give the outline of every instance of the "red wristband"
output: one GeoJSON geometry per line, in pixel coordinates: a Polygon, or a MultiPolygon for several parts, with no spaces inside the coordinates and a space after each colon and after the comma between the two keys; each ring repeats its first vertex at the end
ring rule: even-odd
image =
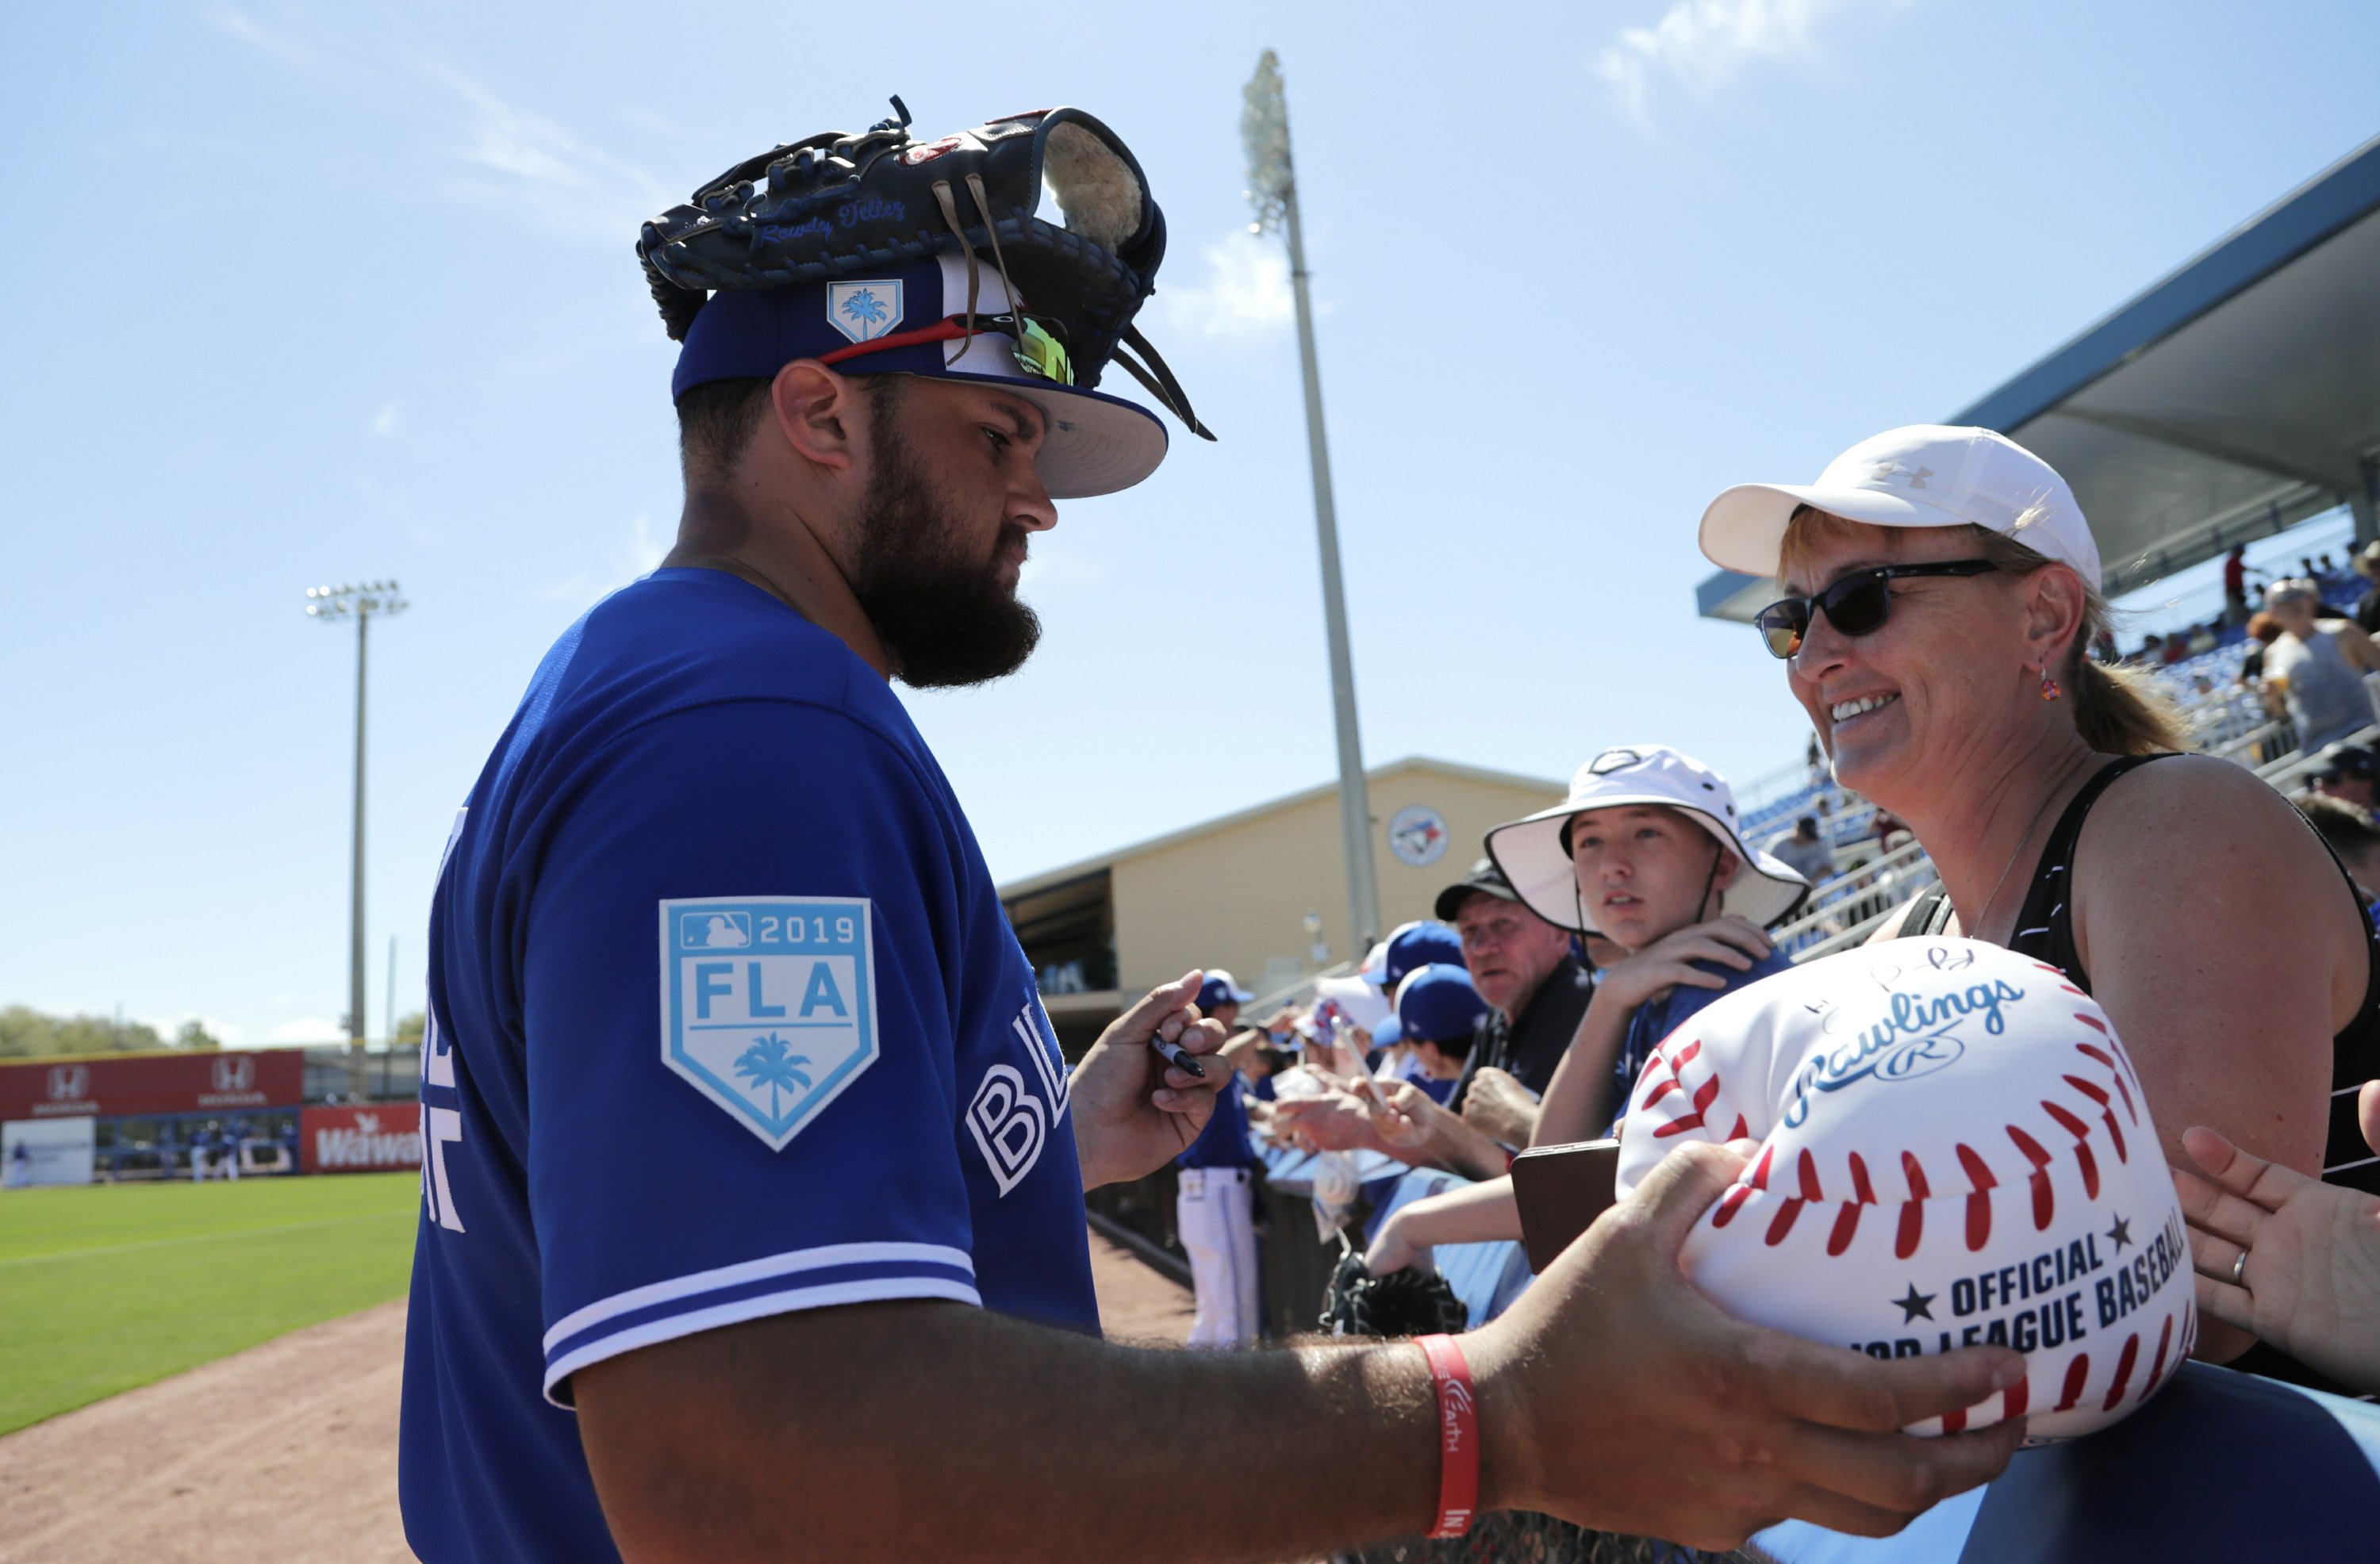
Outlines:
{"type": "Polygon", "coordinates": [[[1474,1388],[1465,1359],[1454,1337],[1439,1333],[1415,1339],[1427,1358],[1437,1395],[1441,1457],[1441,1472],[1437,1520],[1427,1535],[1434,1540],[1464,1536],[1474,1522],[1478,1495],[1480,1469],[1479,1435],[1474,1388]]]}

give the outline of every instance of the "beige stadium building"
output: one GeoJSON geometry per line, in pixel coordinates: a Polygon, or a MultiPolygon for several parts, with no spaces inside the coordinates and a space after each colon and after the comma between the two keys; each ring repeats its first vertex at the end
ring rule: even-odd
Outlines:
{"type": "MultiPolygon", "coordinates": [[[[999,893],[1038,979],[1046,1005],[1070,1056],[1087,1047],[1126,1000],[1194,967],[1222,967],[1263,999],[1295,988],[1318,973],[1360,957],[1347,926],[1347,885],[1337,786],[1332,782],[1003,885],[999,893]]],[[[1389,763],[1367,772],[1373,844],[1384,929],[1430,915],[1438,892],[1468,872],[1488,828],[1560,802],[1566,790],[1558,782],[1417,757],[1389,763]]]]}

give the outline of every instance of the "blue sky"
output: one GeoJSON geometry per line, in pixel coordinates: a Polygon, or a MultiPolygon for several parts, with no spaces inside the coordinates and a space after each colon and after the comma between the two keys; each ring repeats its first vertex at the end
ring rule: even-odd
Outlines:
{"type": "Polygon", "coordinates": [[[377,1031],[392,933],[401,1011],[418,1006],[427,903],[443,832],[542,649],[586,606],[657,559],[677,512],[666,343],[628,248],[640,220],[773,141],[872,122],[899,91],[929,135],[1023,107],[1072,102],[1105,117],[1136,150],[1169,215],[1172,249],[1145,321],[1223,443],[1188,442],[1137,491],[1070,505],[1027,570],[1046,649],[1019,677],[973,694],[906,697],[971,811],[996,875],[1025,874],[1327,779],[1334,766],[1295,356],[1278,252],[1244,235],[1238,93],[1262,47],[1281,52],[1307,216],[1366,756],[1423,752],[1555,778],[1608,743],[1662,739],[1743,777],[1797,755],[1803,731],[1777,671],[1742,630],[1694,619],[1693,521],[1729,481],[1806,478],[1854,438],[1961,407],[2369,137],[2380,11],[2366,3],[2082,5],[2058,0],[1620,0],[1565,6],[860,7],[441,4],[76,6],[37,0],[0,9],[0,184],[16,224],[0,266],[0,1001],[207,1023],[244,1045],[324,1036],[344,1008],[353,637],[306,622],[301,589],[317,581],[395,576],[415,605],[374,637],[370,1009],[377,1031]]]}

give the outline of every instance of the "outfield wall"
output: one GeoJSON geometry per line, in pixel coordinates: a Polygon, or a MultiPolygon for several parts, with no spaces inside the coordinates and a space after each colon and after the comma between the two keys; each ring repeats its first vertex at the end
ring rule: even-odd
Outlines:
{"type": "Polygon", "coordinates": [[[269,1108],[294,1108],[303,1100],[304,1054],[300,1049],[85,1056],[0,1064],[0,1121],[87,1116],[98,1118],[230,1112],[269,1108]]]}

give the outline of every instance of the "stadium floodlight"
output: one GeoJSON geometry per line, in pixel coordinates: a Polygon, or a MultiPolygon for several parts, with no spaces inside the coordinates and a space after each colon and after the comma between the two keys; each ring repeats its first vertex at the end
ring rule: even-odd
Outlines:
{"type": "Polygon", "coordinates": [[[365,848],[366,710],[368,629],[371,618],[396,615],[408,607],[395,580],[308,588],[305,612],[319,623],[338,624],[353,620],[358,637],[349,968],[349,1079],[351,1092],[360,1099],[365,1089],[365,848]]]}
{"type": "Polygon", "coordinates": [[[1250,232],[1260,234],[1276,227],[1285,231],[1302,365],[1336,731],[1342,830],[1350,897],[1352,957],[1359,962],[1380,932],[1377,875],[1372,847],[1367,786],[1362,758],[1313,321],[1282,82],[1276,54],[1267,49],[1245,90],[1241,126],[1250,187],[1246,194],[1256,214],[1250,232]]]}

